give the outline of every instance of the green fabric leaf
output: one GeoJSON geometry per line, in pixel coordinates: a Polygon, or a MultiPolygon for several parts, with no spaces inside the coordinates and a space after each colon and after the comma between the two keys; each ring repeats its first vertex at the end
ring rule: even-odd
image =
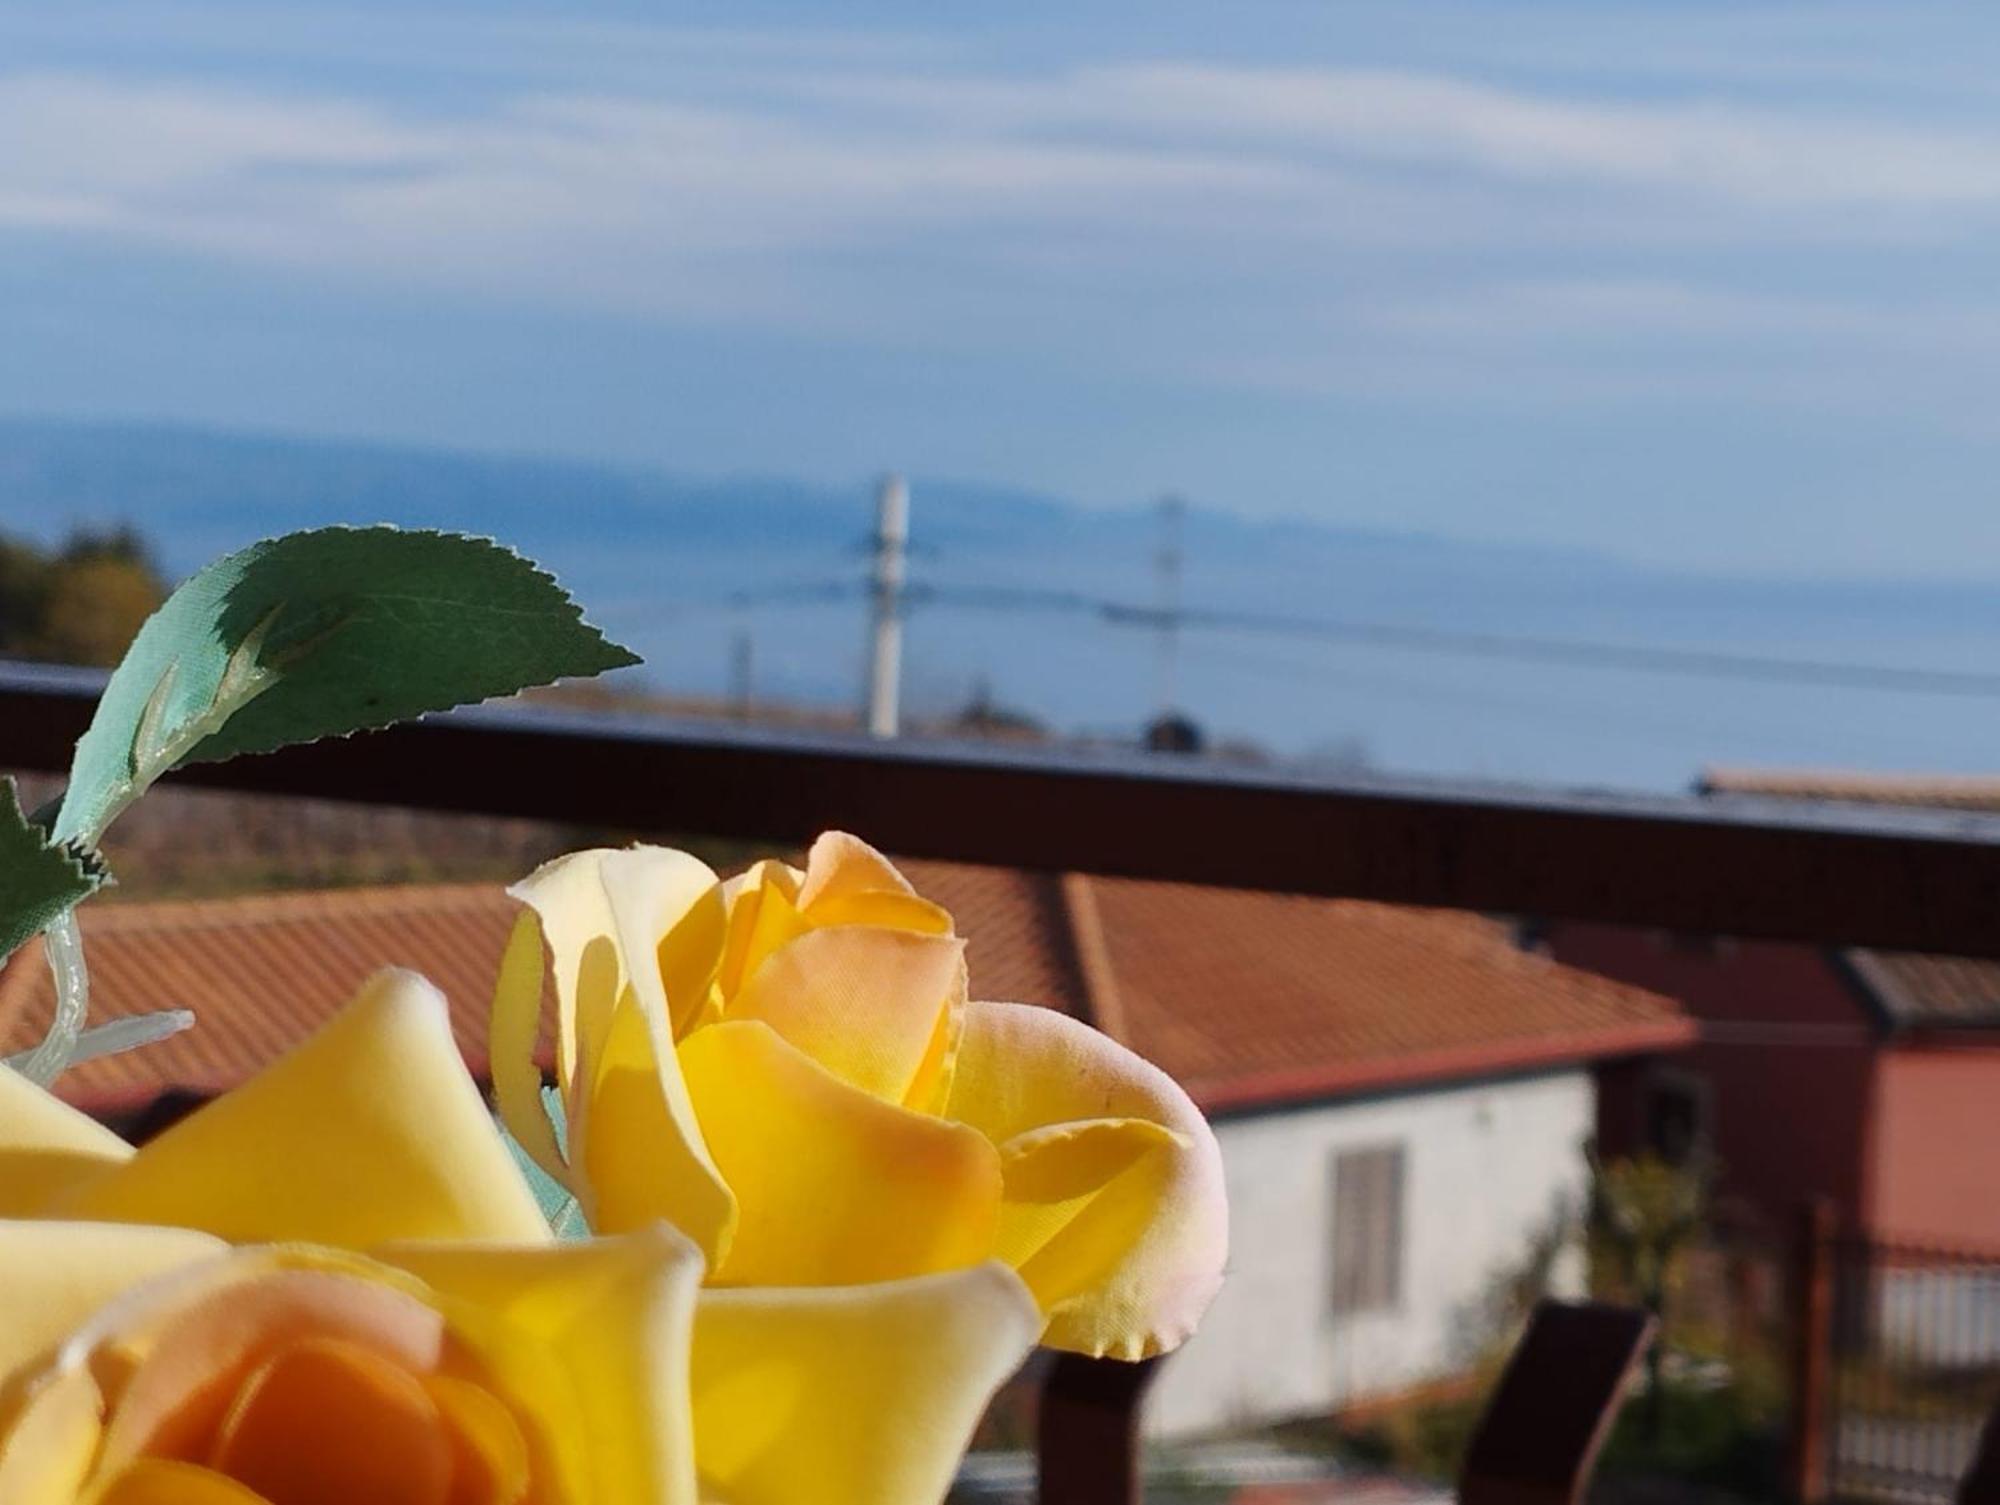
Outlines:
{"type": "Polygon", "coordinates": [[[419,714],[639,662],[584,621],[578,607],[547,573],[492,541],[435,532],[336,527],[269,539],[218,561],[191,578],[148,620],[113,676],[76,754],[54,834],[94,847],[111,820],[161,774],[188,762],[212,761],[387,725],[419,714]]]}
{"type": "MultiPolygon", "coordinates": [[[[588,1239],[589,1232],[576,1199],[568,1190],[548,1175],[496,1116],[495,1122],[509,1151],[530,1187],[541,1211],[559,1239],[588,1239]]],[[[545,1086],[542,1096],[560,1147],[566,1147],[566,1117],[559,1092],[545,1086]]]]}
{"type": "Polygon", "coordinates": [[[51,840],[46,832],[24,815],[13,780],[0,778],[0,961],[101,885],[107,877],[101,865],[84,859],[51,840]]]}

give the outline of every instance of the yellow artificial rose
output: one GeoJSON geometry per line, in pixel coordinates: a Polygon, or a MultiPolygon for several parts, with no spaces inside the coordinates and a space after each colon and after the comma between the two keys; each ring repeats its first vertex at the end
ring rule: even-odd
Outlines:
{"type": "Polygon", "coordinates": [[[257,1078],[136,1151],[23,1079],[0,1068],[0,1501],[13,1505],[804,1505],[940,1500],[986,1399],[1031,1345],[1040,1318],[1019,1281],[996,1262],[941,1276],[841,1290],[701,1291],[701,1253],[663,1223],[648,1222],[611,1238],[556,1244],[454,1050],[441,998],[418,977],[382,974],[322,1033],[257,1078]]]}
{"type": "Polygon", "coordinates": [[[946,911],[920,897],[887,860],[855,837],[830,832],[814,845],[804,872],[766,861],[727,883],[686,852],[644,847],[581,852],[549,863],[511,891],[527,905],[501,965],[493,1018],[493,1066],[503,1115],[531,1155],[576,1195],[594,1229],[613,1234],[665,1217],[698,1243],[718,1286],[829,1286],[960,1269],[997,1257],[1018,1271],[1043,1310],[1045,1344],[1134,1360],[1173,1348],[1190,1333],[1219,1285],[1227,1246],[1220,1156],[1211,1130],[1180,1088],[1161,1072],[1090,1027],[1040,1006],[969,1001],[963,946],[946,911]],[[557,1071],[567,1135],[561,1144],[544,1110],[534,1057],[547,944],[555,970],[557,1071]]]}

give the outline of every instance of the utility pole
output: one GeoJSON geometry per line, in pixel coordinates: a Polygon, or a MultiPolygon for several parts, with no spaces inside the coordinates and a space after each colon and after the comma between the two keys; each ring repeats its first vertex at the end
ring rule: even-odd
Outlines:
{"type": "Polygon", "coordinates": [[[730,666],[730,698],[734,717],[741,721],[750,721],[753,709],[753,638],[747,625],[739,625],[733,633],[730,666]]]}
{"type": "Polygon", "coordinates": [[[908,539],[909,493],[902,475],[892,473],[885,478],[878,493],[872,592],[872,614],[869,649],[870,659],[865,721],[868,732],[878,738],[898,735],[901,656],[901,596],[905,580],[905,556],[908,539]]]}
{"type": "Polygon", "coordinates": [[[1158,592],[1158,655],[1157,714],[1163,721],[1177,712],[1177,679],[1182,577],[1184,556],[1182,534],[1186,505],[1182,498],[1169,495],[1159,502],[1160,541],[1155,557],[1158,592]]]}

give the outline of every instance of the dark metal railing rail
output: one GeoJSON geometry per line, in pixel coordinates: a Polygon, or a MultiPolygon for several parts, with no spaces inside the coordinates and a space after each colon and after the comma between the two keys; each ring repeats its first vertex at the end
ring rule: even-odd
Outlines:
{"type": "MultiPolygon", "coordinates": [[[[629,830],[796,842],[830,826],[848,826],[898,854],[1670,928],[1674,930],[2000,957],[2000,815],[1830,806],[1745,798],[1657,797],[1389,777],[1320,777],[1148,755],[1079,753],[797,734],[731,724],[567,715],[507,707],[459,712],[361,737],[185,771],[176,780],[201,786],[575,822],[629,830]]],[[[61,771],[103,680],[86,672],[0,666],[0,767],[61,771]]]]}
{"type": "MultiPolygon", "coordinates": [[[[2000,957],[2000,816],[1810,805],[1743,798],[1652,797],[1387,777],[1322,777],[1149,756],[1007,749],[787,733],[737,725],[569,715],[512,707],[458,712],[351,740],[184,771],[176,781],[209,787],[569,822],[624,830],[797,843],[828,827],[849,827],[898,854],[1799,941],[2000,957]]],[[[1044,1401],[1046,1500],[1137,1499],[1134,1412],[1142,1389],[1129,1374],[1090,1379],[1086,1361],[1069,1361],[1044,1401]]],[[[101,675],[0,664],[0,768],[61,772],[89,717],[101,675]]]]}
{"type": "Polygon", "coordinates": [[[1975,1455],[1982,1431],[2000,1398],[2000,1252],[1921,1247],[1856,1236],[1837,1240],[1831,1252],[1835,1272],[1830,1406],[1827,1426],[1828,1496],[1836,1500],[1950,1503],[1975,1455]]]}
{"type": "Polygon", "coordinates": [[[1579,1505],[1637,1367],[1657,1331],[1656,1319],[1640,1310],[1598,1303],[1563,1303],[1545,1300],[1537,1304],[1491,1395],[1467,1448],[1458,1483],[1458,1505],[1579,1505]]]}
{"type": "Polygon", "coordinates": [[[1788,1493],[1804,1505],[1845,1502],[1855,1505],[1949,1505],[2000,1500],[2000,1433],[1991,1430],[2000,1408],[2000,1248],[1959,1248],[1889,1238],[1843,1227],[1832,1202],[1816,1198],[1802,1208],[1794,1256],[1792,1414],[1788,1493]]]}

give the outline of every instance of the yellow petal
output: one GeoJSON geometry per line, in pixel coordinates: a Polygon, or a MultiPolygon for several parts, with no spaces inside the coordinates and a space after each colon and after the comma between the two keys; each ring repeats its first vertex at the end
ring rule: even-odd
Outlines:
{"type": "Polygon", "coordinates": [[[944,1018],[961,1013],[967,992],[962,940],[872,927],[843,927],[808,932],[776,952],[751,976],[729,1010],[731,1020],[760,1020],[835,1076],[889,1103],[906,1103],[918,1087],[936,1089],[936,1079],[919,1082],[944,1018]]]}
{"type": "Polygon", "coordinates": [[[446,1427],[454,1454],[453,1505],[523,1505],[534,1486],[534,1469],[530,1447],[514,1414],[490,1392],[478,1385],[448,1376],[429,1376],[423,1384],[446,1427]]]}
{"type": "Polygon", "coordinates": [[[49,1221],[0,1221],[0,1300],[6,1315],[0,1323],[0,1382],[54,1346],[108,1302],[154,1276],[224,1254],[229,1246],[207,1235],[183,1229],[114,1224],[49,1221]]]}
{"type": "Polygon", "coordinates": [[[1058,1312],[1073,1300],[1087,1299],[1109,1278],[1144,1237],[1159,1211],[1181,1139],[1160,1125],[1137,1119],[1100,1119],[1030,1131],[1002,1145],[1003,1201],[995,1254],[1016,1269],[1045,1312],[1058,1312]]]}
{"type": "Polygon", "coordinates": [[[394,1238],[443,1237],[546,1241],[548,1227],[456,1050],[441,995],[414,973],[392,970],[379,974],[318,1034],[243,1086],[204,1107],[50,1209],[73,1219],[159,1223],[202,1229],[234,1242],[302,1241],[356,1249],[394,1238]]]}
{"type": "Polygon", "coordinates": [[[692,1244],[661,1223],[624,1237],[530,1249],[454,1245],[398,1246],[381,1251],[380,1258],[415,1274],[434,1290],[477,1307],[537,1339],[570,1376],[578,1399],[583,1452],[596,1476],[589,1500],[612,1505],[694,1505],[693,1444],[687,1376],[690,1336],[703,1263],[692,1244]]]}
{"type": "Polygon", "coordinates": [[[507,890],[510,895],[534,910],[541,920],[543,934],[549,948],[557,998],[556,1052],[559,1081],[567,1088],[573,1075],[576,1044],[578,972],[586,947],[599,938],[615,939],[616,928],[600,872],[602,860],[612,854],[612,849],[588,849],[553,859],[507,890]]]}
{"type": "Polygon", "coordinates": [[[712,1290],[702,1293],[696,1323],[694,1370],[696,1455],[706,1491],[735,1505],[931,1505],[943,1498],[969,1437],[992,1393],[1025,1358],[1041,1321],[1031,1299],[1004,1267],[989,1263],[955,1273],[873,1285],[817,1290],[712,1290]]]}
{"type": "Polygon", "coordinates": [[[642,848],[629,852],[592,850],[555,860],[509,891],[539,914],[557,978],[559,1065],[569,1117],[569,1172],[565,1178],[599,1231],[624,1231],[657,1216],[670,1216],[696,1240],[711,1263],[721,1259],[734,1226],[734,1202],[705,1145],[672,1049],[662,964],[674,970],[676,989],[692,989],[707,916],[721,924],[706,895],[716,888],[713,872],[684,854],[642,848]],[[590,1163],[588,1146],[613,1146],[631,1141],[590,1163]],[[650,926],[669,924],[664,953],[650,926]]]}
{"type": "Polygon", "coordinates": [[[886,857],[864,841],[846,832],[830,831],[822,834],[814,843],[808,855],[805,876],[796,896],[799,909],[810,912],[824,901],[861,894],[883,892],[914,896],[914,889],[886,857]]]}
{"type": "Polygon", "coordinates": [[[952,915],[939,905],[915,895],[893,892],[860,892],[828,896],[815,904],[805,916],[815,928],[849,925],[870,925],[937,935],[950,935],[953,931],[952,915]]]}
{"type": "Polygon", "coordinates": [[[741,1217],[734,1243],[713,1278],[730,1284],[819,1285],[867,1282],[966,1266],[986,1258],[992,1246],[1000,1192],[998,1153],[973,1130],[886,1104],[841,1082],[759,1022],[724,1022],[700,1031],[681,1046],[681,1062],[705,1136],[739,1202],[741,1217]]]}
{"type": "Polygon", "coordinates": [[[970,1004],[946,1114],[979,1130],[1014,1158],[1018,1196],[1003,1221],[1010,1238],[1048,1256],[1037,1277],[1056,1293],[1043,1341],[1050,1346],[1134,1360],[1174,1348],[1190,1334],[1220,1284],[1227,1251],[1227,1210],[1219,1148],[1206,1121],[1171,1078],[1099,1032],[1052,1010],[1022,1005],[977,1002],[970,1004]],[[1170,1132],[1171,1139],[1143,1152],[1131,1128],[1094,1129],[1070,1139],[1036,1132],[1101,1120],[1137,1120],[1170,1132]],[[1067,1207],[1075,1238],[1071,1246],[1034,1245],[1031,1232],[1067,1207]],[[1082,1183],[1093,1171],[1105,1174],[1101,1214],[1082,1206],[1082,1183]]]}
{"type": "Polygon", "coordinates": [[[789,878],[778,865],[766,863],[753,870],[760,874],[760,882],[740,895],[731,911],[726,954],[717,979],[718,990],[724,1000],[733,998],[771,955],[812,928],[789,895],[789,878]]]}
{"type": "Polygon", "coordinates": [[[600,1233],[624,1233],[665,1217],[696,1241],[705,1258],[719,1265],[726,1258],[738,1227],[738,1201],[707,1144],[663,1020],[628,988],[616,1004],[601,1045],[591,1051],[591,1089],[572,1120],[571,1154],[591,1226],[600,1233]]]}
{"type": "Polygon", "coordinates": [[[0,1500],[10,1505],[74,1505],[94,1462],[101,1431],[102,1397],[90,1373],[80,1368],[43,1376],[31,1391],[10,1394],[0,1388],[0,1500]]]}
{"type": "Polygon", "coordinates": [[[498,1110],[509,1131],[537,1165],[560,1184],[569,1184],[569,1172],[542,1099],[543,1077],[534,1057],[540,1026],[544,957],[538,916],[525,910],[516,921],[500,964],[489,1022],[489,1056],[498,1110]]]}
{"type": "Polygon", "coordinates": [[[233,1403],[265,1359],[300,1341],[338,1340],[409,1372],[435,1369],[446,1350],[446,1324],[415,1283],[370,1261],[326,1251],[259,1249],[171,1274],[140,1289],[87,1325],[64,1351],[65,1361],[87,1363],[112,1400],[111,1418],[99,1457],[98,1468],[112,1473],[144,1456],[195,1458],[225,1426],[233,1403]]]}
{"type": "Polygon", "coordinates": [[[0,1218],[33,1215],[59,1195],[128,1160],[133,1151],[124,1141],[10,1068],[0,1064],[0,1218]]]}
{"type": "Polygon", "coordinates": [[[213,1471],[190,1463],[146,1458],[126,1469],[90,1505],[268,1505],[265,1497],[213,1471]]]}
{"type": "Polygon", "coordinates": [[[600,870],[618,932],[618,941],[640,1000],[670,1022],[674,1039],[684,1034],[704,1004],[722,959],[727,917],[719,880],[710,868],[686,852],[656,847],[637,847],[603,857],[600,870]]]}
{"type": "Polygon", "coordinates": [[[244,1382],[216,1435],[208,1465],[263,1496],[296,1505],[348,1505],[363,1500],[384,1505],[449,1505],[455,1454],[442,1414],[423,1383],[408,1370],[363,1346],[339,1339],[313,1335],[287,1344],[262,1362],[244,1382]]]}
{"type": "Polygon", "coordinates": [[[722,942],[722,966],[716,975],[716,994],[733,998],[750,964],[750,950],[758,925],[758,913],[764,909],[764,896],[771,891],[782,894],[788,904],[798,896],[799,875],[784,865],[767,859],[722,882],[722,905],[728,909],[728,930],[722,942]]]}

